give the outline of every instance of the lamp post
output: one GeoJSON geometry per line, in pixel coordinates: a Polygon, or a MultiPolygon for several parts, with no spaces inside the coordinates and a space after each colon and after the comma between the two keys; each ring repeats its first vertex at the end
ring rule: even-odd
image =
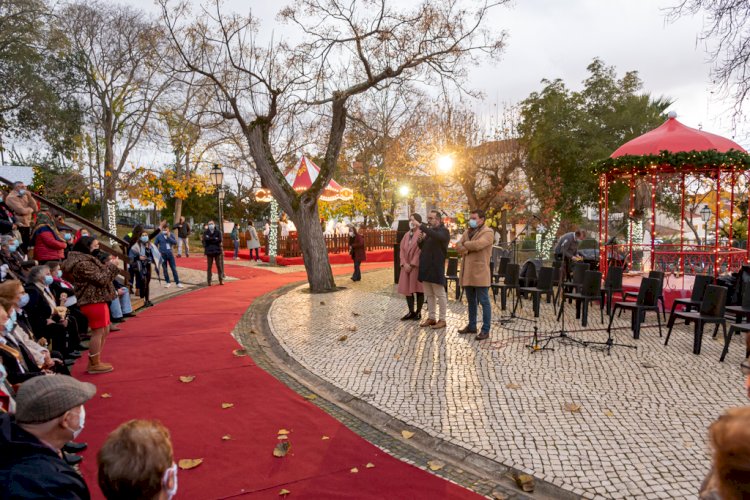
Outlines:
{"type": "Polygon", "coordinates": [[[209,174],[211,180],[216,190],[217,195],[218,213],[219,219],[218,223],[221,230],[223,234],[223,229],[222,208],[221,206],[223,198],[223,181],[224,175],[222,169],[219,164],[214,164],[209,174]]]}
{"type": "Polygon", "coordinates": [[[708,244],[707,240],[708,222],[710,219],[712,214],[711,210],[706,203],[704,206],[699,212],[702,220],[704,224],[704,245],[708,244]]]}

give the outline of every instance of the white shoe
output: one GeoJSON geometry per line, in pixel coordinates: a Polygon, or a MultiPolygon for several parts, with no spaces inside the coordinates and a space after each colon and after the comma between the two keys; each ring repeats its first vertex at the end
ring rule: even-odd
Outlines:
{"type": "Polygon", "coordinates": [[[170,288],[171,286],[171,284],[169,283],[165,283],[164,286],[164,288],[170,288]]]}
{"type": "Polygon", "coordinates": [[[181,283],[179,283],[175,286],[178,288],[184,288],[183,284],[181,283]]]}

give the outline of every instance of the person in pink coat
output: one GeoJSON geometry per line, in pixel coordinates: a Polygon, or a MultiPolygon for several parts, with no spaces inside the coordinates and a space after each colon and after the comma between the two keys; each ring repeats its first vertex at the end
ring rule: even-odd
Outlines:
{"type": "Polygon", "coordinates": [[[409,218],[410,231],[406,233],[400,243],[400,271],[398,287],[398,293],[405,295],[409,311],[401,320],[417,320],[421,319],[421,311],[424,301],[423,284],[418,280],[419,270],[419,263],[421,250],[418,243],[421,232],[419,227],[423,219],[420,214],[414,213],[409,218]],[[415,293],[416,295],[416,309],[415,306],[415,293]]]}

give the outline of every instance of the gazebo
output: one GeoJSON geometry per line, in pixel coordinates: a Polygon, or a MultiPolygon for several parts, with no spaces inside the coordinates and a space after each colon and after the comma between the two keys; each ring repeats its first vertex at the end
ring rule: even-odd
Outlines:
{"type": "Polygon", "coordinates": [[[733,224],[739,214],[736,192],[740,187],[748,191],[749,182],[750,156],[741,146],[731,140],[682,125],[671,112],[668,120],[660,126],[622,145],[610,157],[595,164],[594,171],[599,177],[599,230],[600,252],[600,268],[605,274],[609,263],[616,262],[626,264],[632,269],[639,259],[642,264],[641,271],[656,269],[676,274],[712,273],[715,277],[722,273],[735,271],[750,260],[750,248],[743,249],[735,246],[733,224]],[[709,180],[711,187],[702,191],[707,202],[704,207],[705,241],[694,243],[685,239],[686,191],[686,178],[690,180],[700,178],[709,180]],[[679,243],[657,243],[656,227],[659,189],[665,189],[671,183],[675,188],[673,193],[679,196],[680,219],[679,243]],[[610,194],[614,188],[626,189],[629,196],[628,211],[625,218],[628,231],[625,243],[617,244],[610,236],[610,194]],[[644,230],[648,232],[646,239],[638,241],[636,226],[641,225],[636,216],[636,192],[651,199],[644,230]],[[712,214],[714,218],[710,233],[708,224],[712,214]],[[726,237],[721,238],[720,231],[723,227],[726,237]],[[708,241],[709,234],[714,241],[708,241]]]}

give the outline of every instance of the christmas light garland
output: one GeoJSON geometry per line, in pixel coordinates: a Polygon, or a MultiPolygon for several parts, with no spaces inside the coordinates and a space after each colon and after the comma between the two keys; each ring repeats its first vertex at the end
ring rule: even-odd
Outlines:
{"type": "Polygon", "coordinates": [[[272,198],[270,202],[270,209],[271,213],[270,220],[270,226],[268,238],[269,246],[269,258],[274,258],[277,256],[278,248],[278,203],[275,198],[272,198]]]}
{"type": "MultiPolygon", "coordinates": [[[[115,235],[117,234],[116,215],[116,201],[112,200],[107,200],[107,206],[108,222],[107,220],[108,228],[108,232],[115,235]]],[[[109,240],[110,246],[114,247],[116,243],[111,237],[109,240]]]]}
{"type": "Polygon", "coordinates": [[[656,155],[625,155],[613,158],[608,158],[594,162],[591,168],[594,174],[614,173],[619,171],[626,172],[632,172],[638,174],[645,173],[650,169],[654,169],[658,167],[669,166],[673,167],[676,171],[684,170],[693,170],[697,168],[729,168],[733,167],[745,170],[750,169],[750,154],[741,151],[733,150],[722,152],[713,149],[704,151],[672,152],[665,150],[656,155]]]}
{"type": "Polygon", "coordinates": [[[561,222],[561,215],[558,213],[554,215],[551,225],[545,232],[537,234],[536,243],[536,248],[537,254],[540,258],[545,259],[549,257],[552,250],[553,243],[561,222]]]}

